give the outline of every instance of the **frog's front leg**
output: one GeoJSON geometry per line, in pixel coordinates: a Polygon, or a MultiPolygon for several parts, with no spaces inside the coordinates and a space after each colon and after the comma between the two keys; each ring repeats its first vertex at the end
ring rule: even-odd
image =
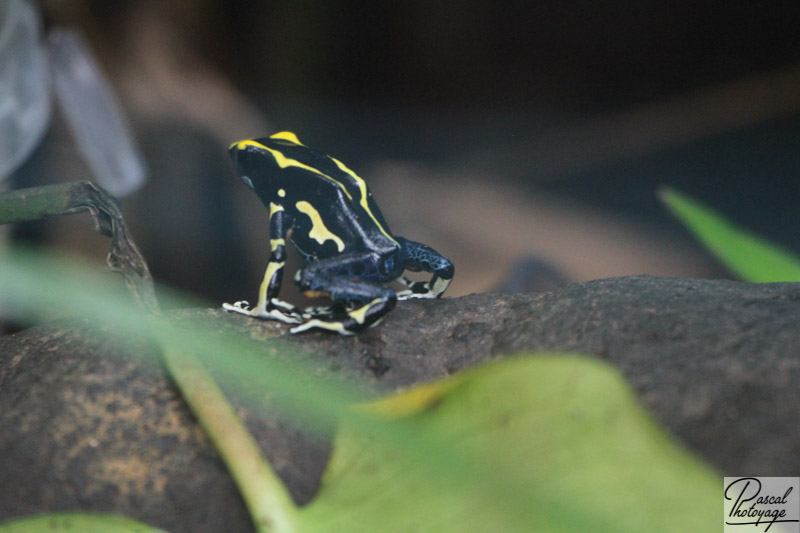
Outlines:
{"type": "Polygon", "coordinates": [[[270,207],[270,258],[259,291],[259,298],[256,307],[251,309],[247,301],[240,301],[233,304],[224,303],[223,307],[226,311],[235,312],[255,317],[279,320],[283,322],[296,324],[302,322],[302,316],[300,310],[291,304],[278,300],[277,296],[280,290],[286,258],[286,237],[293,221],[283,207],[272,203],[270,207]]]}
{"type": "Polygon", "coordinates": [[[432,277],[428,282],[418,281],[412,281],[402,276],[394,280],[410,288],[408,290],[402,291],[397,294],[398,299],[403,300],[413,298],[439,298],[448,287],[454,275],[454,267],[451,261],[426,245],[399,237],[394,237],[402,247],[402,253],[405,260],[405,268],[410,271],[423,271],[433,273],[432,277]]]}
{"type": "Polygon", "coordinates": [[[313,308],[305,311],[303,316],[309,319],[302,324],[291,329],[292,334],[314,328],[324,329],[337,332],[344,335],[350,335],[376,324],[394,307],[397,299],[394,290],[369,280],[380,279],[377,265],[379,260],[374,253],[365,253],[340,256],[311,263],[301,270],[296,280],[301,290],[310,296],[326,296],[345,307],[339,314],[335,312],[336,308],[313,308]],[[314,314],[315,309],[320,309],[322,314],[314,314]]]}

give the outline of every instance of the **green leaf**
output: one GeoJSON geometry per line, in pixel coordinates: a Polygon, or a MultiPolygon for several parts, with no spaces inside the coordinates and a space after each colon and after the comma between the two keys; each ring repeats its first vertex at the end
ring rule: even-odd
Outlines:
{"type": "MultiPolygon", "coordinates": [[[[408,531],[464,532],[707,531],[718,528],[720,478],[669,439],[646,415],[621,377],[607,365],[594,359],[555,355],[504,361],[469,371],[442,382],[417,387],[408,392],[356,411],[346,406],[363,397],[344,383],[318,378],[313,365],[282,350],[278,357],[270,344],[227,332],[221,322],[174,323],[141,315],[127,302],[127,295],[106,284],[96,271],[63,258],[17,251],[0,258],[0,301],[19,316],[41,316],[44,312],[79,313],[139,338],[165,338],[198,356],[218,380],[237,384],[255,408],[267,396],[280,402],[290,417],[307,424],[339,417],[342,421],[332,460],[317,500],[292,515],[294,519],[282,532],[391,532],[408,531]]],[[[162,296],[165,307],[182,307],[187,303],[162,296]]]]}
{"type": "Polygon", "coordinates": [[[109,514],[70,512],[57,513],[14,519],[0,524],[0,533],[40,533],[44,532],[117,533],[164,533],[163,530],[149,526],[138,521],[109,514]]]}
{"type": "Polygon", "coordinates": [[[788,251],[759,237],[748,231],[737,227],[715,211],[683,194],[668,188],[662,188],[659,193],[661,199],[675,216],[728,268],[743,280],[753,282],[781,282],[800,281],[800,258],[788,251]]]}
{"type": "Polygon", "coordinates": [[[379,435],[409,434],[430,450],[430,459],[422,458],[402,440],[389,447],[381,437],[345,422],[334,443],[334,452],[317,499],[300,511],[297,532],[434,532],[438,533],[503,532],[657,532],[713,531],[720,528],[721,477],[675,443],[646,414],[621,376],[607,364],[593,358],[555,354],[506,360],[483,366],[436,384],[426,385],[369,406],[387,420],[379,435]]]}

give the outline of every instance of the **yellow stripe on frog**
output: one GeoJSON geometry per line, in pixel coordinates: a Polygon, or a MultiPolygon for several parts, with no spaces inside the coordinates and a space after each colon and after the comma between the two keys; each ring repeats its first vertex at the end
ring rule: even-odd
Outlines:
{"type": "Polygon", "coordinates": [[[376,305],[384,301],[382,298],[376,298],[367,304],[355,310],[349,312],[348,315],[352,318],[359,324],[363,324],[365,320],[365,316],[368,310],[376,305]]]}
{"type": "Polygon", "coordinates": [[[353,199],[342,183],[325,174],[319,170],[286,156],[278,150],[270,148],[254,140],[243,140],[232,144],[231,147],[235,147],[239,150],[244,150],[250,145],[268,152],[272,155],[280,168],[287,168],[292,167],[304,169],[317,174],[333,182],[340,187],[346,196],[351,200],[353,199]]]}
{"type": "Polygon", "coordinates": [[[371,211],[368,205],[367,198],[367,186],[365,181],[340,161],[332,156],[327,156],[336,164],[338,168],[352,177],[356,182],[361,193],[360,204],[364,210],[372,219],[381,232],[389,239],[397,244],[397,241],[385,230],[371,211]]]}

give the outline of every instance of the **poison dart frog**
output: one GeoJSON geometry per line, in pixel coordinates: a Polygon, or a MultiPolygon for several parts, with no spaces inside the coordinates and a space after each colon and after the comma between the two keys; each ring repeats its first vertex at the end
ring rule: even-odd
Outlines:
{"type": "Polygon", "coordinates": [[[256,306],[252,309],[246,301],[223,305],[224,310],[297,325],[289,331],[296,333],[314,328],[334,331],[344,335],[352,334],[378,323],[395,305],[397,300],[412,298],[438,298],[445,292],[454,275],[454,266],[450,261],[428,246],[392,234],[365,181],[337,159],[308,148],[292,132],[281,132],[265,138],[238,141],[230,146],[229,152],[238,173],[245,184],[254,191],[269,210],[270,255],[256,306]],[[308,297],[329,297],[334,305],[302,309],[278,299],[286,258],[287,238],[305,259],[305,265],[296,274],[295,281],[308,297]],[[432,276],[429,281],[412,281],[402,276],[406,270],[430,272],[432,276]],[[398,292],[383,284],[394,280],[408,288],[398,292]]]}

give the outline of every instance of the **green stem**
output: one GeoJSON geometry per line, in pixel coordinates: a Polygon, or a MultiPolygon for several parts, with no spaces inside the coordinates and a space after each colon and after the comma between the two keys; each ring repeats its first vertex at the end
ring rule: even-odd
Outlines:
{"type": "Polygon", "coordinates": [[[15,190],[0,194],[0,224],[4,224],[36,220],[47,217],[73,214],[88,211],[94,217],[96,231],[111,238],[111,247],[106,263],[110,270],[121,274],[139,303],[148,311],[158,312],[158,305],[151,275],[144,259],[125,225],[120,206],[115,197],[98,185],[89,181],[74,182],[15,190]]]}
{"type": "Polygon", "coordinates": [[[222,457],[237,484],[256,527],[258,533],[292,533],[296,531],[295,520],[297,508],[283,484],[262,454],[259,446],[235,414],[232,407],[214,380],[195,358],[183,349],[166,340],[161,344],[167,366],[184,397],[222,457]]]}

